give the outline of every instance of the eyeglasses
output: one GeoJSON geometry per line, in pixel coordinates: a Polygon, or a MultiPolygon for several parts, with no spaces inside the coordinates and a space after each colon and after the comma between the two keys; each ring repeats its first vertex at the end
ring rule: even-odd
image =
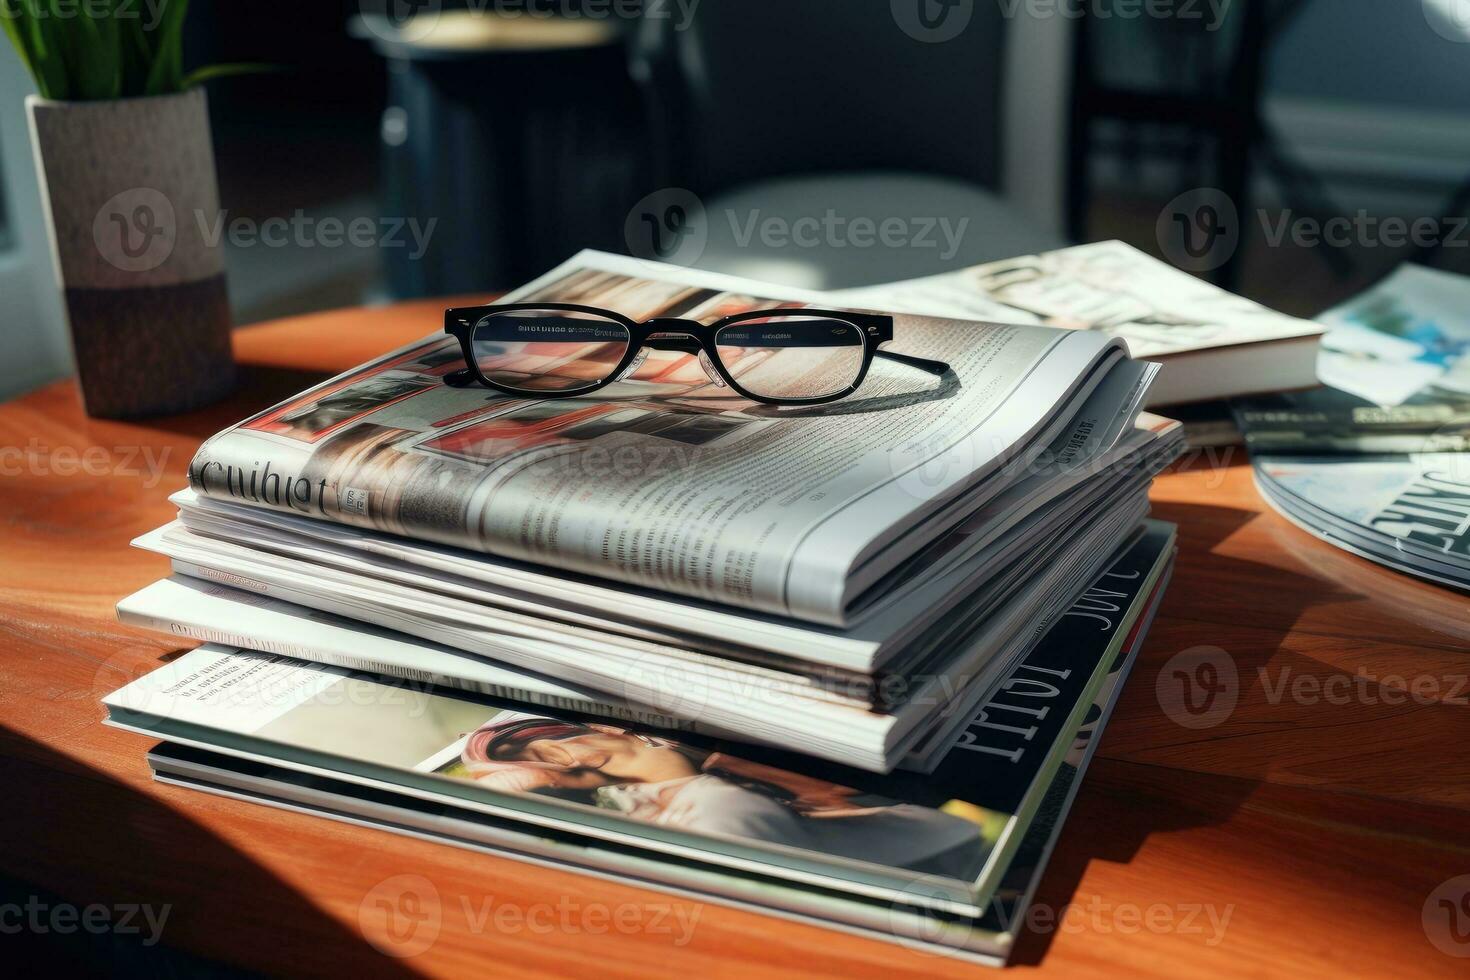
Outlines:
{"type": "Polygon", "coordinates": [[[676,351],[696,356],[711,381],[753,401],[774,405],[808,405],[834,401],[852,395],[862,384],[876,356],[942,377],[950,368],[942,362],[878,349],[893,338],[893,319],[885,315],[805,309],[746,311],[707,324],[684,318],[655,318],[641,323],[610,310],[567,304],[545,303],[497,305],[446,310],[445,332],[459,338],[468,367],[446,377],[446,383],[459,388],[475,382],[512,395],[551,398],[580,397],[635,374],[651,350],[676,351]]]}

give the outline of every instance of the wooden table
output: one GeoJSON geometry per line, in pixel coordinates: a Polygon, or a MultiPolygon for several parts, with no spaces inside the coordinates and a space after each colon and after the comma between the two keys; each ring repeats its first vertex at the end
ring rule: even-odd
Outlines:
{"type": "MultiPolygon", "coordinates": [[[[162,943],[185,954],[270,972],[713,977],[743,974],[867,977],[979,975],[981,969],[890,945],[378,832],[155,785],[143,759],[149,740],[103,727],[98,699],[181,646],[165,637],[117,625],[111,611],[117,599],[167,573],[164,559],[128,548],[129,539],[171,518],[167,495],[183,485],[186,464],[201,438],[317,379],[434,329],[444,302],[322,314],[240,330],[235,340],[247,383],[231,402],[190,416],[134,424],[87,421],[68,381],[0,406],[0,774],[0,878],[54,903],[171,906],[162,943]],[[393,960],[378,953],[358,918],[374,886],[397,875],[424,875],[441,898],[442,931],[427,952],[393,960]],[[671,910],[695,924],[688,941],[671,910]]],[[[1173,585],[1064,832],[1038,900],[1062,925],[1024,940],[1018,974],[1039,970],[1056,975],[1470,975],[1470,961],[1439,951],[1430,938],[1470,954],[1470,915],[1458,918],[1463,944],[1422,916],[1439,885],[1470,870],[1470,604],[1465,596],[1397,576],[1311,539],[1262,505],[1241,453],[1194,460],[1157,481],[1157,514],[1181,525],[1181,556],[1173,585]],[[1199,647],[1240,681],[1236,708],[1211,728],[1191,728],[1184,690],[1174,655],[1199,647]]]]}

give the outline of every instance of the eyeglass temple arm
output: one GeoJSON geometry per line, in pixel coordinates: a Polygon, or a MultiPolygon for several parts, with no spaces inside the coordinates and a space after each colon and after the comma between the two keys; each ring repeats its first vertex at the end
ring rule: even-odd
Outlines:
{"type": "Polygon", "coordinates": [[[457,388],[465,388],[474,385],[477,381],[472,370],[468,368],[462,368],[445,375],[442,380],[446,386],[457,388]]]}
{"type": "Polygon", "coordinates": [[[874,352],[876,356],[914,367],[935,376],[941,376],[949,372],[951,368],[947,363],[879,349],[874,352]]]}

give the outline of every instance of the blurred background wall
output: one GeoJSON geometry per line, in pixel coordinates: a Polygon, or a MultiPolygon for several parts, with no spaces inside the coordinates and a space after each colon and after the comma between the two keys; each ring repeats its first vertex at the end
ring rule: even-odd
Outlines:
{"type": "Polygon", "coordinates": [[[0,46],[0,135],[0,399],[24,391],[69,372],[71,362],[58,287],[47,241],[27,125],[19,94],[30,91],[30,82],[9,46],[0,46]]]}
{"type": "MultiPolygon", "coordinates": [[[[556,69],[560,83],[585,94],[584,111],[536,118],[537,139],[595,148],[529,175],[512,173],[520,157],[487,154],[467,136],[475,126],[515,117],[546,78],[521,61],[513,74],[432,69],[446,101],[428,169],[401,170],[405,152],[405,118],[392,103],[414,69],[409,59],[385,57],[383,45],[349,35],[347,23],[364,5],[338,0],[293,5],[289,22],[262,15],[258,4],[196,3],[187,46],[192,61],[270,61],[282,72],[212,83],[210,95],[223,207],[230,218],[352,221],[357,218],[444,219],[457,209],[454,196],[425,194],[425,172],[463,189],[517,180],[551,203],[539,222],[508,212],[476,216],[485,227],[535,227],[492,255],[483,243],[440,230],[427,263],[402,274],[404,253],[350,246],[226,244],[233,310],[239,324],[318,309],[446,290],[429,263],[460,269],[479,290],[502,289],[586,244],[619,249],[625,241],[623,222],[640,194],[665,186],[646,123],[624,52],[556,69]],[[525,269],[502,254],[520,242],[525,269]]],[[[1244,243],[1235,289],[1292,313],[1311,315],[1386,273],[1409,253],[1360,242],[1335,250],[1267,246],[1260,220],[1293,208],[1317,214],[1441,216],[1455,189],[1470,176],[1470,37],[1450,38],[1426,16],[1426,6],[1453,0],[1234,0],[1231,19],[1253,1],[1286,10],[1266,52],[1260,109],[1268,127],[1272,153],[1253,151],[1244,243]]],[[[21,99],[28,86],[8,45],[0,49],[0,398],[64,374],[68,363],[63,321],[45,245],[21,99]]],[[[1089,175],[1077,238],[1121,238],[1159,255],[1155,226],[1162,206],[1183,189],[1212,185],[1210,136],[1182,135],[1168,124],[1100,119],[1087,140],[1072,143],[1063,162],[1089,175]]],[[[1176,94],[1220,86],[1238,20],[1205,37],[1193,27],[1114,19],[1092,22],[1093,69],[1108,82],[1176,94]]],[[[866,86],[862,110],[877,118],[911,112],[914,95],[907,85],[894,84],[891,105],[866,86]]],[[[934,104],[961,116],[973,92],[948,84],[933,92],[934,104]]],[[[835,32],[855,16],[853,3],[790,0],[797,5],[820,3],[835,32]]],[[[1049,91],[1022,94],[1029,98],[1075,100],[1074,79],[1058,70],[1049,91]]],[[[1470,249],[1455,248],[1435,258],[1446,267],[1470,272],[1470,249]]],[[[857,70],[882,72],[881,58],[868,60],[857,70]]],[[[614,21],[626,37],[637,33],[637,23],[614,21]]],[[[893,30],[892,45],[914,45],[913,39],[893,30]]]]}

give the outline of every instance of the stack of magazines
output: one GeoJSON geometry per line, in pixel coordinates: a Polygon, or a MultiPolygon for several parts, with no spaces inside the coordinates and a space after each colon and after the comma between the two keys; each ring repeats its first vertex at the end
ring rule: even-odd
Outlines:
{"type": "Polygon", "coordinates": [[[1470,311],[1470,278],[1406,263],[1367,292],[1323,313],[1319,320],[1329,328],[1318,363],[1319,376],[1327,387],[1236,401],[1234,411],[1251,450],[1256,484],[1264,499],[1291,522],[1335,546],[1398,571],[1460,589],[1470,589],[1470,311]]]}
{"type": "Polygon", "coordinates": [[[148,758],[162,781],[621,878],[989,961],[1004,959],[1089,756],[1169,578],[1175,529],[1147,518],[1149,483],[1180,451],[1179,425],[1141,412],[1159,365],[1132,359],[1122,341],[1103,332],[896,315],[869,372],[837,397],[777,398],[829,384],[849,329],[886,331],[885,316],[832,313],[833,297],[586,252],[489,308],[448,311],[447,329],[311,389],[207,440],[193,461],[175,521],[136,542],[171,559],[173,574],[119,604],[121,619],[207,643],[107,698],[110,723],[164,739],[148,758]],[[636,352],[594,313],[569,314],[570,305],[650,326],[636,352]],[[707,350],[680,331],[735,316],[707,350]],[[563,397],[616,361],[616,379],[582,397],[563,397]],[[507,331],[507,305],[535,314],[507,331]]]}

